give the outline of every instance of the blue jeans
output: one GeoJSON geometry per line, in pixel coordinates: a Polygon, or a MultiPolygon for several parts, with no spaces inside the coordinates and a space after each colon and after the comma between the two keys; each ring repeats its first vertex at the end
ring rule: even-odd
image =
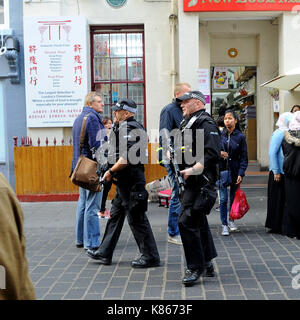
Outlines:
{"type": "Polygon", "coordinates": [[[179,200],[179,189],[177,184],[175,180],[175,175],[172,171],[172,170],[170,166],[171,165],[165,164],[168,174],[171,183],[172,191],[169,208],[168,221],[168,232],[171,237],[176,236],[180,234],[178,226],[178,220],[181,210],[181,204],[179,200]]]}
{"type": "MultiPolygon", "coordinates": [[[[222,224],[223,225],[228,225],[227,221],[228,213],[228,188],[221,188],[219,189],[220,201],[220,216],[222,224]]],[[[233,203],[235,194],[238,188],[238,185],[232,184],[234,185],[230,185],[230,203],[229,212],[230,212],[232,204],[233,203]]]]}
{"type": "Polygon", "coordinates": [[[97,214],[100,209],[102,198],[103,191],[99,192],[93,192],[83,188],[79,187],[79,197],[77,206],[76,217],[76,225],[75,229],[76,235],[76,244],[83,244],[85,249],[94,248],[100,246],[100,230],[98,214],[97,214]]]}

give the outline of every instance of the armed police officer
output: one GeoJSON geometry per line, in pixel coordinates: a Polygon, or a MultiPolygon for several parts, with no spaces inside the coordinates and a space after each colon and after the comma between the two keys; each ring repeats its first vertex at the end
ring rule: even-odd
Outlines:
{"type": "Polygon", "coordinates": [[[182,199],[182,208],[178,223],[183,245],[187,267],[182,283],[187,286],[195,284],[201,275],[214,277],[214,268],[211,260],[217,256],[217,254],[206,216],[212,208],[215,202],[217,195],[215,188],[215,184],[218,177],[218,166],[221,150],[219,130],[215,122],[205,110],[205,97],[200,91],[189,91],[182,96],[177,98],[181,103],[184,119],[180,126],[180,132],[176,139],[176,146],[185,152],[182,155],[182,174],[185,180],[185,188],[182,199]],[[197,150],[200,144],[202,140],[202,153],[197,150]]]}
{"type": "Polygon", "coordinates": [[[116,246],[123,227],[125,216],[127,215],[128,222],[141,254],[140,258],[131,262],[132,268],[143,268],[159,266],[160,259],[156,244],[150,224],[145,213],[147,210],[148,194],[145,188],[145,182],[144,167],[143,163],[147,163],[147,134],[143,126],[134,119],[137,108],[136,103],[130,99],[122,99],[113,107],[115,124],[109,137],[108,156],[108,162],[111,167],[104,174],[102,180],[106,182],[116,178],[116,184],[117,190],[116,197],[112,200],[111,217],[107,223],[104,235],[100,247],[96,250],[87,250],[88,256],[102,264],[107,265],[111,264],[113,253],[116,246]]]}

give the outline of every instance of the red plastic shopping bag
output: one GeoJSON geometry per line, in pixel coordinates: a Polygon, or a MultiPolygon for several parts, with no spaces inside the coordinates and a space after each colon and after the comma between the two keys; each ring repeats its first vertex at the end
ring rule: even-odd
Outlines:
{"type": "Polygon", "coordinates": [[[247,201],[245,194],[241,189],[239,183],[238,189],[235,194],[235,196],[231,209],[230,213],[230,217],[232,220],[236,220],[241,218],[247,213],[250,208],[250,207],[247,201]]]}

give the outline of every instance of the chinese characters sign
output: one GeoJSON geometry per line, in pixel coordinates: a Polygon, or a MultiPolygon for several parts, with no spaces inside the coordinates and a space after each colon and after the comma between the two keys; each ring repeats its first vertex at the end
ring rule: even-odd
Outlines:
{"type": "Polygon", "coordinates": [[[297,0],[183,0],[184,7],[184,11],[198,12],[221,11],[293,11],[299,11],[300,7],[297,5],[297,0]]]}
{"type": "Polygon", "coordinates": [[[87,26],[86,19],[82,17],[26,17],[24,20],[24,36],[26,100],[27,122],[27,127],[71,127],[75,119],[82,110],[84,99],[88,89],[87,82],[87,26]]]}

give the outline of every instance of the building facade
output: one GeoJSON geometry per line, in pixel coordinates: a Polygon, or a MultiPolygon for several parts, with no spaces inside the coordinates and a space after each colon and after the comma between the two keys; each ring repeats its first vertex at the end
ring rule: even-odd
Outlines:
{"type": "MultiPolygon", "coordinates": [[[[132,97],[138,104],[138,120],[146,126],[151,141],[157,141],[160,109],[172,100],[175,82],[189,82],[193,89],[206,90],[208,110],[217,118],[220,106],[237,108],[240,112],[248,142],[250,159],[258,161],[262,167],[268,167],[268,144],[278,112],[288,111],[293,104],[300,104],[300,93],[280,90],[275,109],[274,97],[268,88],[260,87],[261,84],[277,75],[299,66],[297,55],[300,48],[298,18],[298,8],[295,4],[280,0],[269,0],[264,3],[242,0],[235,0],[238,6],[240,2],[248,5],[243,9],[232,4],[226,7],[226,1],[219,7],[210,7],[221,1],[173,0],[104,0],[91,1],[70,0],[58,1],[28,0],[23,3],[24,17],[42,19],[52,17],[57,20],[64,21],[69,17],[82,17],[86,20],[87,32],[86,42],[82,45],[87,48],[87,58],[82,65],[86,70],[86,90],[96,90],[102,93],[105,103],[105,115],[110,115],[110,107],[122,96],[132,97]]],[[[72,129],[70,123],[63,126],[44,125],[27,126],[27,133],[33,140],[34,145],[39,137],[43,143],[46,137],[51,141],[54,137],[58,140],[70,137],[72,129]]],[[[70,79],[70,91],[75,85],[70,79]]],[[[30,85],[27,77],[26,86],[30,85]]]]}

